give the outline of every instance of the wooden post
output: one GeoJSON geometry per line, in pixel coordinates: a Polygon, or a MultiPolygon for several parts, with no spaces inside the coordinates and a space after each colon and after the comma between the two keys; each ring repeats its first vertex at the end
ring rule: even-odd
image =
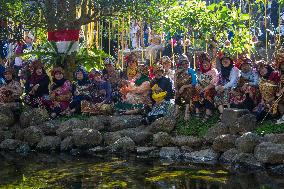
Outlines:
{"type": "Polygon", "coordinates": [[[109,54],[110,56],[111,46],[111,22],[109,19],[108,32],[109,39],[108,42],[109,50],[109,54]]]}

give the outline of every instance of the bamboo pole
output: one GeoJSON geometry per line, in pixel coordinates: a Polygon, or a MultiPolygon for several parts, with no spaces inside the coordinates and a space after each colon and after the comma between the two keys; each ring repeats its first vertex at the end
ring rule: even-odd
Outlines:
{"type": "Polygon", "coordinates": [[[185,45],[186,39],[186,32],[184,32],[183,43],[183,53],[186,54],[186,43],[185,45]]]}
{"type": "Polygon", "coordinates": [[[278,26],[278,34],[279,32],[278,39],[278,45],[280,49],[281,43],[281,27],[280,29],[281,25],[281,5],[279,2],[278,14],[279,12],[279,18],[278,23],[279,21],[278,26]]]}
{"type": "Polygon", "coordinates": [[[266,43],[265,45],[266,51],[266,57],[268,62],[268,40],[267,25],[267,0],[264,0],[264,5],[265,3],[264,7],[265,11],[265,26],[266,40],[265,44],[266,43]]]}
{"type": "Polygon", "coordinates": [[[206,53],[208,53],[208,38],[206,33],[206,35],[205,44],[206,42],[205,47],[206,53]]]}
{"type": "Polygon", "coordinates": [[[122,45],[122,52],[121,50],[122,54],[122,70],[124,70],[124,16],[122,19],[122,37],[121,41],[122,45]]]}
{"type": "Polygon", "coordinates": [[[192,38],[193,42],[192,40],[193,44],[193,53],[194,65],[194,69],[196,69],[196,61],[195,50],[194,45],[195,47],[195,37],[193,32],[193,40],[192,38]]]}
{"type": "Polygon", "coordinates": [[[118,54],[118,65],[116,65],[120,67],[121,70],[120,64],[119,66],[120,60],[120,18],[118,18],[117,31],[118,32],[117,35],[117,42],[118,46],[117,44],[118,54]]]}
{"type": "Polygon", "coordinates": [[[108,39],[109,50],[109,54],[110,56],[111,46],[111,22],[109,19],[108,31],[109,41],[108,39]]]}
{"type": "Polygon", "coordinates": [[[173,38],[171,38],[171,44],[172,56],[173,62],[174,60],[174,45],[173,38]]]}
{"type": "Polygon", "coordinates": [[[128,26],[129,24],[128,34],[129,48],[130,50],[131,44],[131,36],[130,32],[131,28],[131,19],[130,12],[128,12],[128,26]]]}
{"type": "Polygon", "coordinates": [[[97,19],[96,24],[96,47],[98,50],[99,46],[99,22],[97,19]]]}
{"type": "Polygon", "coordinates": [[[150,52],[150,68],[152,65],[152,54],[150,52]]]}
{"type": "Polygon", "coordinates": [[[103,46],[103,37],[104,25],[102,20],[100,23],[100,28],[101,28],[100,32],[101,30],[100,41],[100,47],[102,50],[103,46]]]}
{"type": "MultiPolygon", "coordinates": [[[[251,34],[251,29],[250,31],[251,27],[251,7],[250,0],[248,0],[249,12],[249,31],[251,34]]],[[[249,58],[251,58],[251,50],[252,38],[250,38],[249,47],[248,52],[249,50],[248,54],[249,52],[249,58]]]]}

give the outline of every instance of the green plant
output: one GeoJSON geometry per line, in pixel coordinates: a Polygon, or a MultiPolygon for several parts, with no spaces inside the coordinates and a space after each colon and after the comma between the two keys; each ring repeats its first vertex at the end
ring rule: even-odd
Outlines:
{"type": "Polygon", "coordinates": [[[92,68],[101,69],[103,68],[103,62],[104,58],[106,58],[110,56],[102,50],[97,49],[94,47],[89,48],[85,47],[82,47],[77,54],[76,58],[76,62],[81,65],[84,66],[89,72],[92,68]]]}
{"type": "Polygon", "coordinates": [[[183,117],[179,117],[177,123],[177,128],[176,126],[177,133],[181,135],[196,136],[201,137],[205,135],[210,127],[214,126],[217,122],[218,124],[219,116],[216,112],[208,121],[202,123],[201,119],[199,119],[195,117],[191,116],[189,121],[185,122],[183,119],[183,117]]]}
{"type": "Polygon", "coordinates": [[[262,124],[256,129],[256,133],[260,135],[270,134],[277,133],[284,133],[284,124],[277,125],[274,121],[269,120],[269,121],[262,122],[264,123],[262,124]]]}
{"type": "Polygon", "coordinates": [[[201,42],[198,41],[207,41],[213,38],[220,44],[220,48],[223,48],[224,51],[228,51],[232,54],[242,53],[245,49],[250,51],[253,47],[252,40],[252,34],[248,25],[253,26],[251,21],[250,15],[242,12],[241,9],[234,6],[232,8],[228,7],[223,1],[217,4],[214,3],[207,6],[205,1],[195,0],[191,1],[185,1],[177,3],[173,6],[169,10],[165,12],[163,23],[166,31],[170,31],[172,35],[175,33],[180,33],[180,31],[184,31],[187,36],[195,39],[195,43],[191,45],[194,47],[201,42]],[[222,46],[228,39],[229,32],[234,34],[231,40],[231,45],[222,46]]]}

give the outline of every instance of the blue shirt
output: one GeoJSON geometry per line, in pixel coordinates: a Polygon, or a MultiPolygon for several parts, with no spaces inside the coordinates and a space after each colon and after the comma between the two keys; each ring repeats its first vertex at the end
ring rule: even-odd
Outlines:
{"type": "Polygon", "coordinates": [[[197,74],[195,70],[191,68],[188,68],[188,74],[191,75],[192,79],[192,83],[191,83],[194,87],[197,83],[197,74]]]}

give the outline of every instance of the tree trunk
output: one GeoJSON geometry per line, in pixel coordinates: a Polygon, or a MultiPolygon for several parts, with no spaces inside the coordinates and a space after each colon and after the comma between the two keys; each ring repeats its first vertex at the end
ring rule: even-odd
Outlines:
{"type": "Polygon", "coordinates": [[[63,69],[65,70],[65,75],[66,79],[68,79],[72,81],[74,78],[74,73],[76,70],[77,66],[75,61],[76,55],[78,53],[74,52],[72,53],[70,54],[72,55],[67,55],[64,67],[63,69]]]}

